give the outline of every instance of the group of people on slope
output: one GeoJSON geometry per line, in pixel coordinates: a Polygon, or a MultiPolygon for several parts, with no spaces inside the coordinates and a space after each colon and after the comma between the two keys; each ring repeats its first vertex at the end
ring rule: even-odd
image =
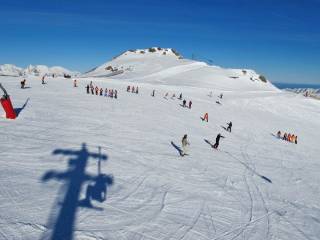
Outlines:
{"type": "Polygon", "coordinates": [[[90,94],[90,91],[92,95],[98,95],[102,96],[109,97],[117,99],[118,97],[118,91],[115,89],[111,89],[105,88],[105,90],[102,88],[100,88],[97,86],[94,87],[94,86],[91,80],[90,84],[87,84],[86,88],[87,94],[90,94]]]}
{"type": "Polygon", "coordinates": [[[277,133],[277,137],[280,139],[293,143],[297,144],[298,138],[298,136],[293,134],[287,133],[289,134],[285,133],[284,134],[282,137],[280,129],[277,133]]]}
{"type": "Polygon", "coordinates": [[[138,86],[135,87],[133,86],[130,87],[130,86],[131,85],[127,86],[127,92],[135,93],[138,94],[139,92],[138,86]]]}

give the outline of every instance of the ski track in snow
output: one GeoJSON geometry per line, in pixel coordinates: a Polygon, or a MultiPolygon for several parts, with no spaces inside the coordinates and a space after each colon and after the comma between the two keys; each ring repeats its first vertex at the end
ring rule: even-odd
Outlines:
{"type": "MultiPolygon", "coordinates": [[[[55,149],[79,150],[82,143],[86,143],[90,153],[97,153],[99,148],[109,158],[101,163],[101,172],[114,177],[114,183],[107,187],[106,201],[100,202],[92,200],[93,205],[101,210],[78,207],[73,231],[74,239],[176,239],[185,240],[242,239],[246,240],[261,239],[318,239],[320,226],[320,208],[318,202],[320,189],[316,183],[320,181],[318,174],[320,166],[317,160],[318,147],[316,130],[320,130],[319,121],[320,113],[316,111],[320,103],[314,102],[305,109],[303,104],[308,104],[304,98],[294,98],[286,93],[260,92],[225,92],[221,107],[215,104],[216,97],[209,98],[207,89],[146,84],[139,84],[140,93],[136,95],[125,91],[127,82],[117,80],[97,81],[102,87],[118,88],[119,100],[87,95],[84,87],[90,79],[79,80],[79,88],[72,88],[72,79],[48,79],[48,84],[41,86],[39,79],[31,78],[26,82],[33,88],[21,90],[17,86],[17,78],[0,77],[1,81],[11,94],[14,106],[19,108],[29,96],[29,101],[15,121],[0,119],[0,239],[50,239],[66,190],[64,180],[58,179],[42,182],[42,178],[47,171],[63,172],[70,169],[72,156],[52,154],[55,149]],[[275,138],[269,134],[279,129],[299,134],[299,144],[295,145],[275,138]],[[181,137],[187,132],[190,143],[189,155],[181,158],[170,144],[170,140],[180,145],[181,137]],[[193,109],[181,108],[177,99],[162,99],[166,92],[183,93],[185,98],[193,101],[193,109]],[[203,139],[213,140],[219,131],[227,137],[220,142],[219,150],[213,150],[203,139]],[[221,127],[231,119],[234,125],[231,133],[225,132],[221,127]],[[205,112],[209,112],[209,123],[201,122],[199,118],[205,112]],[[156,97],[149,96],[153,88],[157,88],[156,97]],[[277,112],[290,111],[289,117],[277,112]],[[298,112],[297,119],[293,118],[293,110],[298,112]],[[307,118],[309,109],[315,116],[307,118]],[[301,114],[306,118],[304,123],[301,114]]],[[[85,172],[94,176],[97,171],[97,160],[89,158],[85,172]]],[[[181,74],[189,69],[201,67],[193,64],[165,70],[171,77],[177,68],[181,74]]],[[[89,182],[85,182],[81,187],[79,199],[84,199],[89,182]]]]}

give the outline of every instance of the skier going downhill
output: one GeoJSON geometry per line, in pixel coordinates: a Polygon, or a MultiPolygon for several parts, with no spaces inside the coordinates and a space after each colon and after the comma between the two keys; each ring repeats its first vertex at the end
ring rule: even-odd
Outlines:
{"type": "Polygon", "coordinates": [[[187,145],[191,145],[190,144],[187,139],[187,134],[185,134],[182,139],[182,147],[181,156],[183,156],[187,155],[187,145]]]}
{"type": "Polygon", "coordinates": [[[231,120],[228,124],[227,131],[231,132],[232,124],[231,120]]]}
{"type": "Polygon", "coordinates": [[[219,133],[216,138],[216,141],[214,145],[213,146],[214,149],[217,149],[219,145],[220,138],[226,138],[219,133]]]}

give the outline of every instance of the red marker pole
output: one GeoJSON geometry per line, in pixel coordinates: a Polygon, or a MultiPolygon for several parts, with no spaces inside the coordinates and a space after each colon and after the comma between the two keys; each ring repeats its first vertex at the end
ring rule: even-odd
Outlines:
{"type": "Polygon", "coordinates": [[[1,104],[6,114],[6,118],[10,119],[14,119],[16,118],[16,114],[12,105],[12,103],[10,97],[7,93],[6,91],[0,83],[0,88],[3,90],[4,94],[0,99],[1,104]]]}

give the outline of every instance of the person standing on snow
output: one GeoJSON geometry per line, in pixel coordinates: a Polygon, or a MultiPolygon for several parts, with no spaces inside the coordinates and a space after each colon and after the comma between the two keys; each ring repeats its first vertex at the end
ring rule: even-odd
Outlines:
{"type": "Polygon", "coordinates": [[[138,94],[139,93],[138,88],[138,87],[137,85],[135,93],[138,94]]]}
{"type": "Polygon", "coordinates": [[[97,87],[96,85],[95,92],[97,96],[99,92],[99,90],[98,85],[97,87]]]}
{"type": "Polygon", "coordinates": [[[227,131],[231,132],[232,124],[231,120],[228,124],[227,131]]]}
{"type": "Polygon", "coordinates": [[[155,89],[154,91],[153,89],[152,94],[151,96],[154,97],[155,95],[155,89]]]}
{"type": "Polygon", "coordinates": [[[103,96],[103,88],[100,88],[100,96],[103,96]]]}
{"type": "Polygon", "coordinates": [[[182,139],[182,147],[181,156],[185,156],[187,153],[187,145],[191,145],[190,144],[187,139],[187,134],[185,134],[182,139]]]}
{"type": "Polygon", "coordinates": [[[182,100],[182,93],[180,93],[180,95],[178,99],[181,100],[182,100]]]}
{"type": "Polygon", "coordinates": [[[117,90],[114,90],[114,98],[117,99],[117,90]]]}
{"type": "Polygon", "coordinates": [[[281,136],[281,132],[280,129],[277,133],[277,138],[279,138],[280,140],[281,136]]]}
{"type": "Polygon", "coordinates": [[[88,94],[91,92],[89,91],[90,87],[88,83],[86,87],[87,91],[87,95],[88,94]]]}
{"type": "Polygon", "coordinates": [[[191,109],[192,103],[191,99],[189,102],[189,109],[191,109]]]}
{"type": "Polygon", "coordinates": [[[74,83],[74,87],[77,87],[77,80],[75,78],[74,83]]]}
{"type": "Polygon", "coordinates": [[[183,103],[183,107],[186,107],[186,100],[184,98],[183,103]]]}
{"type": "Polygon", "coordinates": [[[21,88],[24,89],[25,87],[26,79],[24,79],[20,82],[21,84],[21,88]]]}
{"type": "Polygon", "coordinates": [[[220,138],[226,138],[219,133],[216,138],[216,141],[213,147],[215,149],[217,149],[219,145],[220,138]]]}

